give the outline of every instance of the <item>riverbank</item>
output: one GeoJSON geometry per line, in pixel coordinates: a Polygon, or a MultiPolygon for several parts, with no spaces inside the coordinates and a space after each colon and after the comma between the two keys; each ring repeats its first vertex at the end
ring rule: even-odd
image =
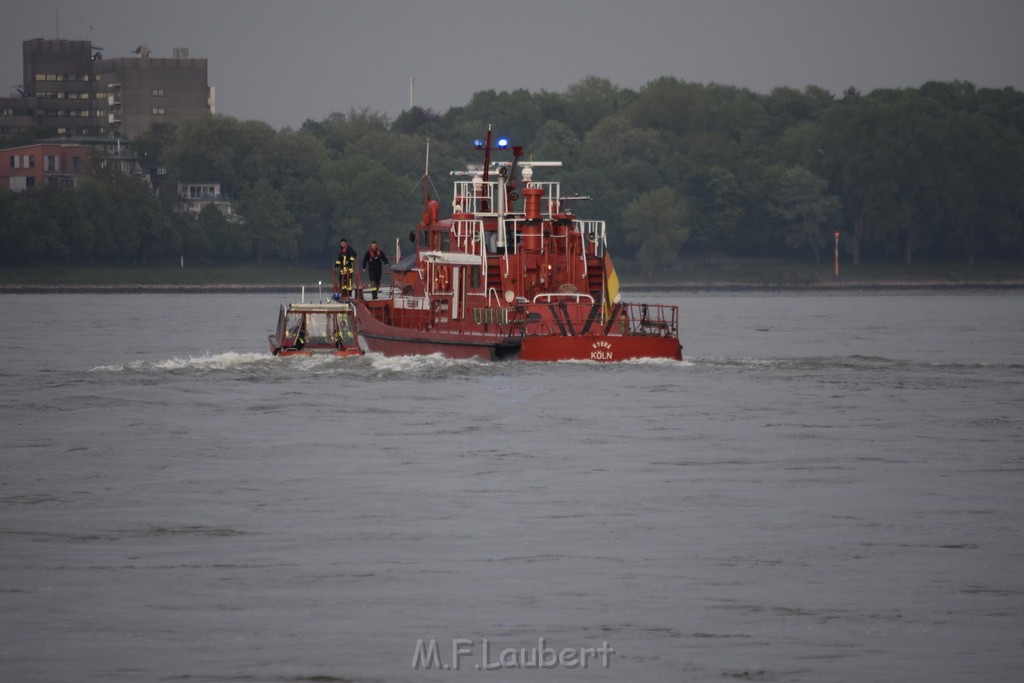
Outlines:
{"type": "MultiPolygon", "coordinates": [[[[634,283],[620,287],[622,292],[661,292],[684,291],[698,292],[761,291],[835,291],[907,290],[1024,289],[1024,280],[990,281],[967,281],[955,282],[917,280],[907,281],[881,280],[877,281],[840,281],[829,283],[799,284],[757,284],[738,282],[720,282],[634,283]]],[[[217,293],[266,293],[289,294],[298,297],[305,286],[305,299],[312,300],[326,297],[331,289],[298,284],[156,284],[123,283],[106,285],[94,284],[58,285],[28,284],[0,284],[0,294],[49,294],[56,295],[74,293],[115,294],[194,294],[217,293]]]]}
{"type": "MultiPolygon", "coordinates": [[[[893,265],[889,264],[846,267],[837,278],[830,269],[806,264],[735,262],[685,264],[678,271],[645,274],[625,263],[617,268],[623,291],[767,291],[812,290],[832,291],[886,289],[1024,289],[1024,264],[1017,263],[893,265]]],[[[94,293],[299,293],[304,286],[307,299],[331,290],[331,272],[297,266],[237,266],[233,267],[130,267],[0,268],[0,293],[32,293],[57,294],[65,292],[94,293]]]]}

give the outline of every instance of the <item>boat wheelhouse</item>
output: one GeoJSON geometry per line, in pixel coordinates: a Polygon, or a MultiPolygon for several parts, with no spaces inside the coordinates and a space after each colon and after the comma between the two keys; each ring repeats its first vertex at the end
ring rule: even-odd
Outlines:
{"type": "Polygon", "coordinates": [[[328,301],[319,303],[292,303],[287,307],[281,306],[276,330],[268,339],[272,355],[289,356],[299,355],[303,356],[322,355],[343,356],[362,355],[363,351],[359,348],[353,308],[349,301],[328,301]]]}

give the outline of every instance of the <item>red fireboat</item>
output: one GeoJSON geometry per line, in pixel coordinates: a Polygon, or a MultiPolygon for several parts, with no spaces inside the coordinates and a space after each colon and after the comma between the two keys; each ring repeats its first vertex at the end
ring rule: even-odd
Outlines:
{"type": "MultiPolygon", "coordinates": [[[[500,139],[493,143],[490,129],[485,139],[474,144],[484,155],[483,164],[455,173],[453,211],[448,218],[439,218],[440,203],[429,195],[429,180],[424,176],[424,210],[420,222],[409,235],[416,248],[391,266],[391,288],[382,287],[380,299],[368,299],[357,285],[353,298],[338,297],[331,307],[349,304],[354,314],[351,339],[363,350],[391,356],[434,354],[455,358],[540,361],[583,360],[609,362],[646,358],[683,359],[678,332],[678,307],[669,305],[621,302],[619,284],[607,247],[605,222],[579,219],[570,207],[573,201],[586,198],[562,196],[559,182],[534,179],[537,169],[561,166],[560,162],[522,161],[523,150],[500,139]],[[510,150],[511,161],[491,161],[492,152],[510,150]]],[[[280,314],[286,319],[291,309],[280,314]]]]}

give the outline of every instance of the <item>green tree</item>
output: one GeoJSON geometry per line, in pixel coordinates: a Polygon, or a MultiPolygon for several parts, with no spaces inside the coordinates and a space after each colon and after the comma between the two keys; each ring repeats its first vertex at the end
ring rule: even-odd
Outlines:
{"type": "Polygon", "coordinates": [[[252,170],[259,171],[261,175],[247,178],[247,183],[251,185],[261,178],[267,178],[276,189],[280,189],[286,184],[293,181],[303,181],[315,177],[321,166],[328,158],[328,150],[322,141],[310,133],[285,130],[266,137],[260,167],[252,170]]]}
{"type": "Polygon", "coordinates": [[[757,201],[753,197],[747,181],[742,180],[734,170],[724,165],[714,164],[707,166],[700,164],[692,172],[690,176],[680,183],[685,189],[689,200],[691,233],[688,243],[695,248],[738,253],[756,251],[765,245],[767,239],[764,233],[766,221],[756,212],[757,201]],[[756,231],[749,229],[750,225],[756,226],[756,231]]]}
{"type": "Polygon", "coordinates": [[[0,259],[6,262],[15,263],[38,259],[45,254],[46,240],[36,232],[42,216],[38,203],[28,197],[10,192],[0,188],[0,241],[5,246],[0,252],[0,259]]]}
{"type": "Polygon", "coordinates": [[[539,160],[560,161],[570,163],[575,160],[579,152],[581,143],[579,139],[567,125],[559,121],[549,120],[539,130],[530,151],[531,156],[539,160]]]}
{"type": "Polygon", "coordinates": [[[47,192],[43,197],[42,210],[48,214],[59,232],[59,236],[56,240],[56,247],[51,254],[53,258],[61,260],[86,260],[91,257],[95,238],[95,229],[92,223],[92,218],[83,209],[81,202],[81,192],[67,190],[47,192]]]}
{"type": "Polygon", "coordinates": [[[663,187],[656,190],[646,193],[630,203],[624,214],[624,225],[627,231],[626,242],[637,246],[637,258],[647,277],[651,277],[657,268],[675,265],[678,255],[679,248],[688,238],[689,232],[685,225],[688,211],[685,199],[671,188],[663,187]]]}
{"type": "Polygon", "coordinates": [[[181,252],[183,256],[202,261],[214,255],[216,246],[210,230],[205,219],[211,211],[215,212],[223,218],[221,211],[212,203],[202,208],[199,214],[178,215],[178,229],[182,238],[181,252]]]}
{"type": "Polygon", "coordinates": [[[258,264],[262,264],[264,258],[279,259],[292,262],[298,255],[297,231],[293,222],[292,215],[287,209],[284,197],[279,191],[275,190],[268,179],[260,179],[252,188],[244,191],[238,203],[238,213],[245,225],[246,230],[251,240],[258,264]]]}
{"type": "Polygon", "coordinates": [[[240,216],[236,214],[227,216],[216,207],[212,205],[208,205],[201,210],[196,221],[197,230],[211,240],[213,247],[213,255],[216,259],[227,262],[247,261],[253,254],[253,240],[240,216]]]}
{"type": "Polygon", "coordinates": [[[408,134],[421,134],[437,136],[442,124],[442,117],[431,109],[425,109],[418,106],[414,106],[404,111],[396,118],[391,127],[392,131],[408,134]]]}
{"type": "Polygon", "coordinates": [[[217,115],[188,121],[180,124],[174,143],[165,149],[166,160],[173,176],[189,182],[221,182],[224,192],[238,194],[262,178],[276,177],[278,173],[271,147],[276,132],[268,124],[256,121],[240,121],[235,118],[217,115]]]}
{"type": "Polygon", "coordinates": [[[422,194],[414,186],[411,192],[409,182],[389,172],[382,164],[364,156],[356,156],[325,164],[323,175],[328,194],[334,202],[331,220],[330,244],[335,247],[341,237],[346,237],[357,250],[362,249],[373,239],[384,245],[395,236],[405,235],[420,215],[422,194]]]}
{"type": "Polygon", "coordinates": [[[140,157],[148,159],[154,163],[163,163],[166,150],[173,145],[178,133],[176,124],[156,123],[151,126],[149,130],[139,136],[136,140],[136,151],[140,157]]]}
{"type": "Polygon", "coordinates": [[[637,99],[626,109],[626,115],[634,126],[670,132],[681,137],[702,132],[706,125],[705,98],[705,89],[700,85],[683,83],[673,77],[663,77],[650,82],[640,89],[637,99]]]}
{"type": "Polygon", "coordinates": [[[564,96],[566,119],[562,122],[576,133],[577,137],[582,138],[601,121],[616,114],[636,98],[636,93],[623,89],[606,79],[595,76],[588,76],[568,88],[564,96]]]}
{"type": "Polygon", "coordinates": [[[348,152],[348,145],[368,135],[375,133],[385,133],[391,128],[391,119],[385,114],[373,111],[368,108],[364,108],[360,110],[352,109],[347,114],[334,112],[320,122],[308,120],[304,123],[301,130],[312,134],[323,141],[327,148],[336,155],[348,152]]]}
{"type": "Polygon", "coordinates": [[[826,194],[827,182],[799,165],[785,170],[778,179],[778,188],[771,211],[783,219],[787,228],[784,239],[787,246],[794,248],[809,247],[817,264],[821,264],[821,254],[829,240],[829,228],[835,225],[841,210],[839,200],[834,196],[826,194]]]}

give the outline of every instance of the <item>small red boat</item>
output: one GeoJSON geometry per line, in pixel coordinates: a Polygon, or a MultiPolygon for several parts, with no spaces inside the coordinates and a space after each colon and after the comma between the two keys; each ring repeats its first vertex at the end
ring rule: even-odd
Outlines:
{"type": "MultiPolygon", "coordinates": [[[[579,219],[571,207],[573,201],[586,198],[563,196],[558,182],[535,180],[534,171],[562,163],[522,161],[523,150],[498,139],[493,148],[491,131],[475,145],[483,154],[483,164],[454,174],[453,214],[443,219],[439,217],[440,202],[429,197],[429,181],[424,176],[424,211],[420,222],[409,235],[415,250],[391,265],[391,288],[382,288],[383,297],[369,300],[356,285],[354,298],[342,297],[335,278],[335,297],[339,306],[351,306],[354,316],[327,323],[327,334],[344,319],[351,326],[353,338],[363,350],[389,355],[441,354],[452,358],[511,359],[534,361],[588,360],[606,362],[645,358],[681,359],[677,306],[621,302],[618,282],[607,248],[605,222],[579,219]],[[510,150],[511,161],[492,163],[491,152],[510,150]]],[[[290,327],[279,323],[278,335],[271,340],[271,348],[286,349],[290,327]]],[[[311,336],[298,351],[310,348],[311,336]]],[[[297,315],[292,306],[282,316],[297,315]]]]}
{"type": "Polygon", "coordinates": [[[353,308],[349,301],[328,301],[321,303],[292,303],[287,308],[281,306],[276,332],[268,337],[271,354],[282,356],[310,356],[317,355],[350,356],[364,354],[359,346],[353,308]]]}

